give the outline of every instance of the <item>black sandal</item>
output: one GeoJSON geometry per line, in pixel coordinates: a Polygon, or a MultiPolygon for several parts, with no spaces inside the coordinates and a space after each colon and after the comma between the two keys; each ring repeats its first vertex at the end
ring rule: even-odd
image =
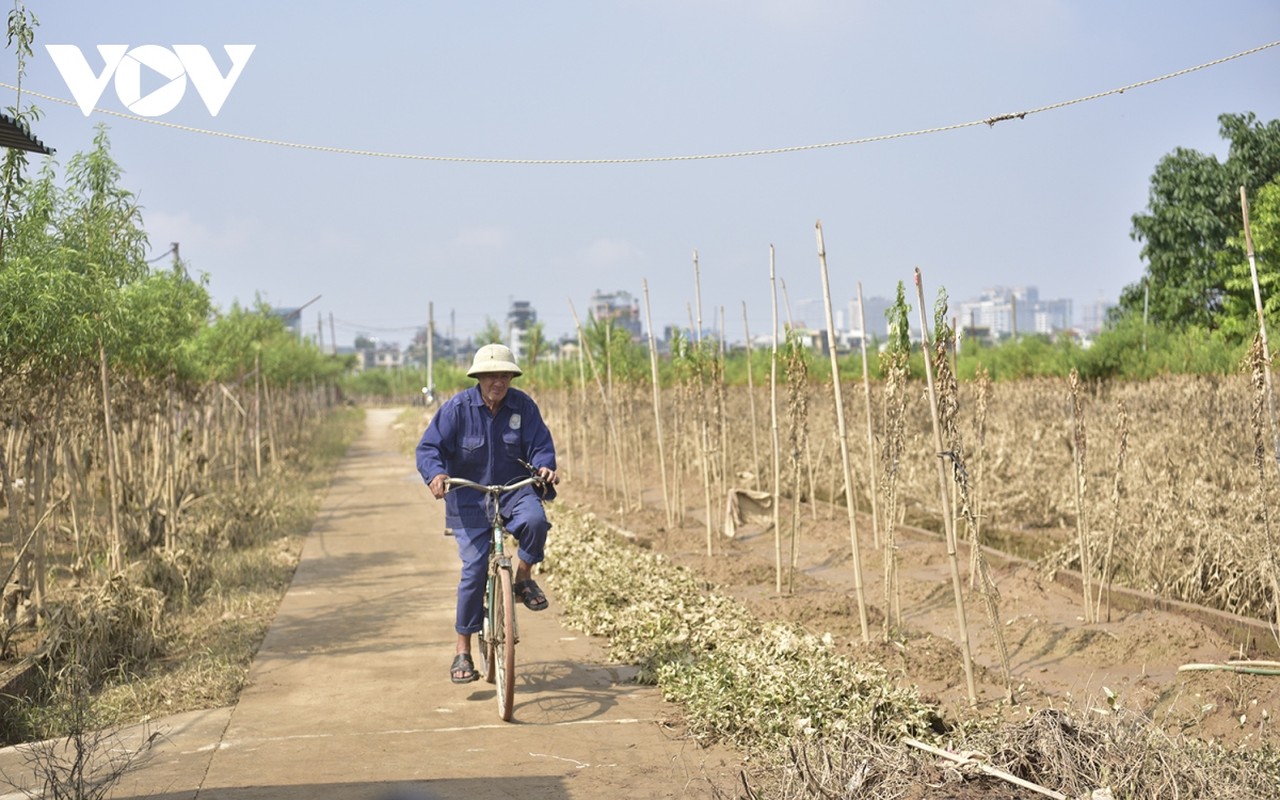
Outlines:
{"type": "Polygon", "coordinates": [[[540,611],[548,608],[548,601],[545,595],[532,578],[514,584],[512,588],[515,596],[523,601],[524,605],[532,611],[540,611]]]}
{"type": "Polygon", "coordinates": [[[450,670],[451,681],[456,684],[464,684],[478,680],[480,676],[469,653],[458,653],[452,663],[450,670]],[[458,673],[463,673],[460,677],[458,673]]]}

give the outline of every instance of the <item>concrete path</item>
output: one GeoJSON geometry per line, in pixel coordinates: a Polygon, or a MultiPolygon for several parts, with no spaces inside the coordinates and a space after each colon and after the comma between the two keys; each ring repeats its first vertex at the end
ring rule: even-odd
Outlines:
{"type": "MultiPolygon", "coordinates": [[[[408,456],[396,451],[395,410],[369,410],[365,431],[341,464],[305,546],[294,580],[251,668],[248,685],[235,706],[152,721],[149,731],[164,734],[142,767],[119,782],[112,797],[217,800],[341,798],[345,800],[431,798],[656,798],[713,796],[712,783],[727,791],[738,771],[736,755],[679,740],[664,722],[675,714],[654,689],[630,683],[631,668],[605,662],[600,645],[562,626],[553,586],[550,611],[521,613],[514,722],[501,722],[492,686],[482,681],[456,687],[447,678],[454,645],[453,619],[458,563],[453,539],[443,536],[443,504],[431,498],[408,456]]],[[[23,747],[0,750],[0,769],[12,785],[33,786],[23,747]]],[[[124,741],[138,741],[149,729],[125,730],[124,741]]],[[[0,800],[22,796],[0,781],[0,800]]]]}

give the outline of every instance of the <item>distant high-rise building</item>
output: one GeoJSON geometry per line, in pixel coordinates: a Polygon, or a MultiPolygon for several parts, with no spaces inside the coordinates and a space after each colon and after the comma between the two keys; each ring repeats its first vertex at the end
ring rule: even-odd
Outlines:
{"type": "Polygon", "coordinates": [[[523,357],[525,336],[530,326],[537,322],[537,313],[529,301],[513,300],[506,318],[506,323],[508,344],[517,360],[523,357]]]}
{"type": "Polygon", "coordinates": [[[985,330],[993,337],[1035,333],[1050,335],[1059,331],[1072,329],[1073,307],[1071,299],[1041,300],[1036,286],[1021,287],[995,287],[983,290],[977,299],[960,302],[957,307],[956,318],[959,327],[974,330],[985,330]]]}
{"type": "Polygon", "coordinates": [[[859,312],[859,304],[856,298],[849,303],[848,317],[849,321],[849,330],[858,334],[865,334],[869,340],[886,341],[888,337],[888,325],[887,312],[892,303],[889,299],[882,297],[864,297],[862,305],[866,315],[864,332],[859,312]]]}
{"type": "Polygon", "coordinates": [[[1105,326],[1108,314],[1115,304],[1108,301],[1100,295],[1096,302],[1086,303],[1081,310],[1082,314],[1081,324],[1084,331],[1088,333],[1095,333],[1101,331],[1105,326]]]}
{"type": "Polygon", "coordinates": [[[588,307],[590,315],[597,321],[614,320],[618,327],[629,332],[634,339],[638,340],[643,337],[638,301],[626,291],[608,293],[597,290],[591,296],[588,307]]]}

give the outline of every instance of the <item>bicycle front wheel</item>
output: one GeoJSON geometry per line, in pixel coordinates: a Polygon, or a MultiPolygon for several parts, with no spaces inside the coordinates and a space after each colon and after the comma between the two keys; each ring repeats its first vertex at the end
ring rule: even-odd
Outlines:
{"type": "Polygon", "coordinates": [[[498,635],[497,630],[501,623],[495,624],[495,611],[497,607],[496,595],[500,590],[500,584],[492,571],[488,579],[485,594],[483,628],[481,633],[482,677],[484,681],[491,684],[495,683],[496,674],[495,665],[495,642],[498,635]]]}
{"type": "Polygon", "coordinates": [[[503,721],[511,721],[514,702],[515,670],[515,612],[513,598],[513,580],[510,568],[500,568],[498,572],[498,584],[495,588],[493,616],[493,662],[496,668],[496,692],[500,716],[503,721]]]}

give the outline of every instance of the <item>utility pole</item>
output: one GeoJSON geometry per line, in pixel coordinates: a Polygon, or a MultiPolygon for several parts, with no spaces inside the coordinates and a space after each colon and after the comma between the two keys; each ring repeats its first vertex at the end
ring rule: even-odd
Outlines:
{"type": "Polygon", "coordinates": [[[317,320],[318,332],[318,347],[321,353],[324,353],[323,336],[323,315],[318,312],[317,320]]]}
{"type": "Polygon", "coordinates": [[[336,337],[334,325],[334,317],[331,311],[329,315],[332,355],[336,355],[336,337]]]}

